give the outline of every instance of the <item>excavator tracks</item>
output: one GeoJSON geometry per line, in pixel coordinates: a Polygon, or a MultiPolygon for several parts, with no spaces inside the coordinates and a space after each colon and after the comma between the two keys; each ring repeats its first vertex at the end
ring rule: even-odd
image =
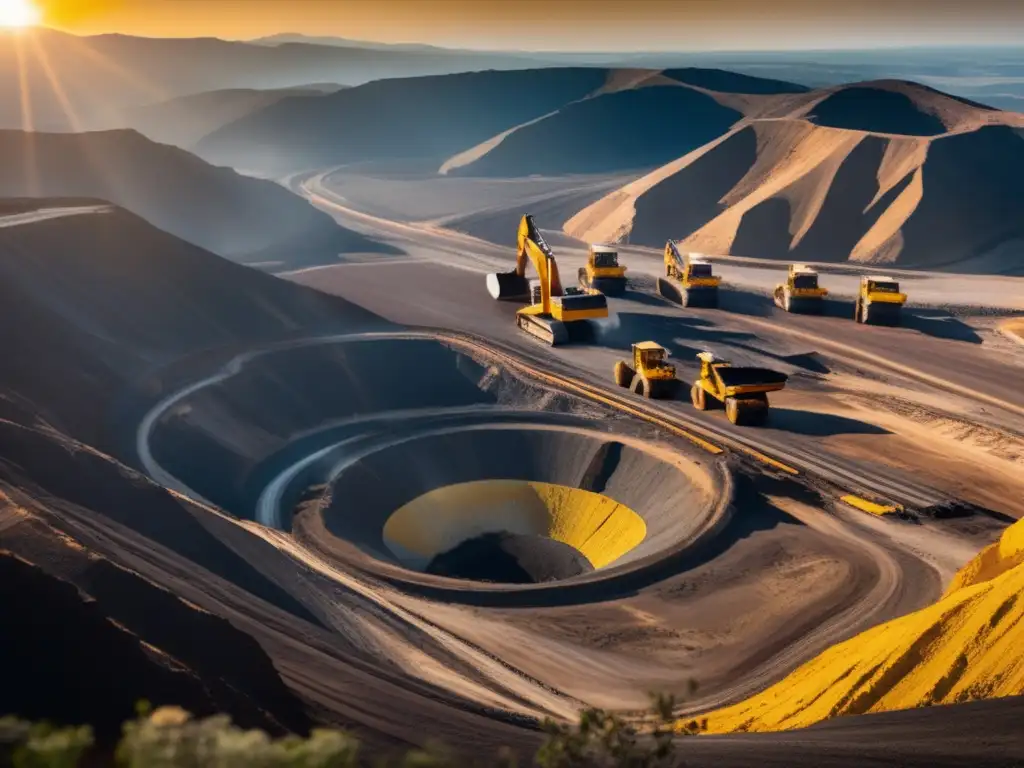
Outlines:
{"type": "Polygon", "coordinates": [[[570,338],[569,330],[565,323],[557,320],[549,319],[523,314],[517,314],[517,324],[520,329],[548,345],[553,347],[567,343],[570,338]]]}

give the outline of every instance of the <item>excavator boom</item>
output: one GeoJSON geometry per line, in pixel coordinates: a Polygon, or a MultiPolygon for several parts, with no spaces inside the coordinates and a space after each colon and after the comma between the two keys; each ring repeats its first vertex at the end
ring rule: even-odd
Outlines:
{"type": "Polygon", "coordinates": [[[542,236],[531,215],[527,214],[521,220],[517,235],[517,252],[515,269],[510,272],[488,274],[487,287],[493,299],[524,301],[531,303],[516,314],[519,327],[552,345],[560,344],[569,339],[569,325],[586,320],[608,317],[607,302],[604,296],[596,291],[582,292],[578,289],[564,290],[554,255],[542,236]],[[527,263],[532,263],[538,276],[539,295],[535,295],[526,276],[527,263]]]}

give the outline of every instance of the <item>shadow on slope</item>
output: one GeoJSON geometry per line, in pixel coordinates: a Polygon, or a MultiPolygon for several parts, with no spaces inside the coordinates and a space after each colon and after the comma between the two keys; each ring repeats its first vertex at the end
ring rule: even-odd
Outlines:
{"type": "Polygon", "coordinates": [[[0,421],[0,430],[5,446],[5,460],[0,463],[0,481],[6,486],[5,493],[14,503],[28,510],[36,509],[65,519],[86,518],[103,518],[148,540],[151,546],[175,553],[195,566],[232,584],[303,621],[318,624],[319,620],[287,591],[264,575],[210,531],[208,519],[212,513],[169,491],[97,451],[48,429],[0,421]]]}
{"type": "Polygon", "coordinates": [[[728,137],[720,144],[694,160],[684,168],[658,183],[636,201],[630,240],[633,244],[663,247],[666,239],[683,239],[700,228],[724,210],[722,200],[740,181],[758,160],[758,138],[754,128],[747,127],[728,137]]]}
{"type": "Polygon", "coordinates": [[[668,85],[645,87],[605,94],[567,105],[551,116],[516,130],[476,161],[453,171],[455,175],[525,176],[534,174],[555,175],[578,173],[601,173],[656,166],[687,153],[721,135],[742,116],[738,111],[722,106],[710,96],[688,88],[668,85]]]}
{"type": "Polygon", "coordinates": [[[813,122],[823,126],[878,133],[923,136],[931,136],[946,133],[947,127],[940,118],[924,110],[907,94],[893,90],[864,86],[848,86],[838,90],[815,105],[808,117],[813,122]]]}
{"type": "MultiPolygon", "coordinates": [[[[302,335],[381,326],[384,322],[369,312],[348,303],[232,263],[156,229],[130,213],[112,207],[108,213],[83,214],[0,228],[0,299],[6,318],[0,329],[0,346],[8,363],[0,369],[0,387],[17,392],[37,406],[47,420],[74,437],[112,450],[107,427],[110,407],[122,396],[134,391],[138,381],[168,365],[198,352],[257,344],[302,335]]],[[[151,383],[149,398],[160,394],[159,378],[151,383]]]]}
{"type": "Polygon", "coordinates": [[[338,225],[332,218],[273,182],[242,176],[229,169],[215,167],[175,147],[154,143],[134,131],[113,131],[79,134],[55,134],[0,131],[0,155],[11,159],[0,168],[0,195],[15,197],[93,197],[111,201],[143,217],[156,226],[207,249],[241,262],[276,259],[293,268],[332,262],[343,251],[395,251],[338,225]]]}
{"type": "Polygon", "coordinates": [[[345,86],[312,85],[293,88],[263,90],[242,88],[208,91],[149,104],[127,111],[123,118],[125,126],[136,130],[154,141],[174,145],[190,151],[195,143],[219,128],[272,105],[285,98],[322,95],[339,91],[345,86]]]}
{"type": "Polygon", "coordinates": [[[991,125],[929,140],[855,134],[811,127],[797,121],[766,121],[741,130],[690,159],[682,168],[656,171],[646,179],[654,182],[629,205],[629,192],[614,192],[578,216],[578,230],[605,231],[621,219],[626,227],[632,215],[631,244],[662,247],[666,238],[685,239],[687,250],[794,261],[857,261],[923,269],[1016,275],[1024,269],[1021,253],[1024,246],[1024,187],[1018,181],[1024,174],[1024,138],[1010,125],[991,125]],[[609,215],[608,225],[596,220],[609,215]]]}
{"type": "MultiPolygon", "coordinates": [[[[936,338],[980,344],[983,338],[969,324],[945,311],[914,307],[904,307],[900,326],[936,338]]],[[[759,317],[781,316],[782,310],[776,307],[770,296],[739,289],[726,288],[720,290],[720,306],[725,311],[759,317]]],[[[824,300],[822,313],[824,317],[852,320],[854,313],[854,301],[850,299],[829,297],[824,300]]],[[[827,288],[827,280],[822,282],[827,288]]]]}
{"type": "Polygon", "coordinates": [[[768,426],[789,433],[817,437],[825,437],[852,434],[891,434],[888,430],[860,420],[843,416],[784,408],[773,406],[769,413],[768,426]]]}
{"type": "Polygon", "coordinates": [[[322,345],[285,350],[251,360],[237,374],[189,396],[157,424],[153,434],[153,453],[162,466],[204,497],[240,517],[251,518],[259,492],[275,475],[260,463],[270,459],[280,472],[321,446],[313,436],[335,422],[375,414],[392,414],[399,419],[403,411],[496,404],[496,394],[479,386],[487,371],[465,356],[431,341],[391,339],[322,345]],[[370,380],[366,372],[378,370],[385,359],[393,375],[370,380]],[[311,436],[311,445],[303,445],[302,437],[311,436]],[[276,461],[279,450],[290,458],[276,461]],[[238,444],[250,435],[243,451],[238,444]]]}
{"type": "MultiPolygon", "coordinates": [[[[957,262],[993,249],[1003,243],[1024,238],[1024,139],[1019,132],[1007,126],[994,125],[981,128],[973,132],[945,137],[931,143],[923,170],[924,194],[920,203],[901,228],[902,245],[898,260],[900,266],[955,270],[957,262]]],[[[1019,246],[989,266],[995,271],[1020,272],[1024,266],[1019,246]]]]}
{"type": "Polygon", "coordinates": [[[796,83],[750,75],[718,69],[687,67],[664,70],[663,75],[680,82],[721,93],[755,94],[760,95],[805,93],[811,89],[796,83]]]}
{"type": "Polygon", "coordinates": [[[608,70],[593,68],[563,68],[540,70],[470,72],[457,75],[381,80],[326,96],[287,99],[214,132],[196,145],[196,152],[214,162],[271,173],[282,173],[357,161],[392,158],[434,158],[439,165],[444,159],[510,128],[549,113],[602,87],[608,70]]]}
{"type": "Polygon", "coordinates": [[[75,579],[90,584],[86,592],[70,582],[49,574],[47,565],[36,565],[0,549],[0,604],[6,625],[18,629],[0,633],[0,645],[4,658],[17,661],[17,668],[7,674],[0,692],[0,712],[65,724],[92,724],[102,745],[111,746],[120,735],[121,723],[134,716],[136,701],[147,700],[155,706],[176,704],[206,716],[226,712],[245,727],[261,727],[276,733],[309,728],[300,704],[284,686],[270,660],[255,641],[220,618],[198,610],[130,572],[102,559],[94,559],[54,533],[40,556],[75,562],[84,571],[75,579]]]}

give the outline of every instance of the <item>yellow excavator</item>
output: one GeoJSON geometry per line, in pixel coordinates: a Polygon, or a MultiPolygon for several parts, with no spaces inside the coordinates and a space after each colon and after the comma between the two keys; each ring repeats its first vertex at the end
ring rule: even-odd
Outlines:
{"type": "Polygon", "coordinates": [[[689,253],[683,254],[674,241],[670,240],[666,244],[664,255],[666,277],[658,279],[658,291],[660,295],[685,307],[695,307],[716,308],[718,304],[718,295],[721,278],[714,275],[711,263],[707,260],[698,258],[689,253]]]}
{"type": "Polygon", "coordinates": [[[760,426],[766,421],[769,407],[768,392],[783,390],[788,377],[785,373],[757,367],[735,366],[705,350],[696,356],[701,362],[700,376],[691,387],[691,400],[696,409],[703,411],[719,406],[724,406],[728,420],[738,426],[760,426]]]}
{"type": "Polygon", "coordinates": [[[626,267],[619,265],[618,250],[611,246],[594,244],[589,247],[587,265],[578,270],[578,275],[580,286],[583,290],[596,290],[608,296],[618,297],[624,294],[627,286],[626,267]]]}
{"type": "Polygon", "coordinates": [[[864,324],[898,325],[902,314],[902,308],[908,297],[900,291],[899,283],[894,279],[883,276],[862,276],[855,306],[855,321],[864,324]]]}
{"type": "Polygon", "coordinates": [[[632,365],[623,359],[617,362],[614,369],[614,376],[617,385],[628,389],[647,398],[660,399],[674,397],[678,390],[680,382],[676,377],[676,371],[674,366],[666,362],[669,354],[665,348],[653,341],[647,341],[632,344],[632,365]]]}
{"type": "Polygon", "coordinates": [[[819,286],[818,272],[809,266],[798,264],[790,264],[786,282],[776,286],[773,296],[774,302],[777,306],[787,312],[794,313],[821,314],[823,310],[823,300],[828,294],[828,290],[819,286]]]}
{"type": "Polygon", "coordinates": [[[608,317],[607,298],[596,290],[585,291],[578,288],[563,289],[554,255],[536,226],[532,216],[528,214],[521,219],[518,231],[516,268],[509,272],[488,274],[486,279],[487,289],[495,300],[526,301],[531,303],[517,312],[516,321],[519,328],[552,346],[560,345],[585,334],[575,332],[589,327],[589,320],[608,317]],[[532,285],[526,276],[527,261],[532,263],[538,275],[538,282],[532,285]]]}

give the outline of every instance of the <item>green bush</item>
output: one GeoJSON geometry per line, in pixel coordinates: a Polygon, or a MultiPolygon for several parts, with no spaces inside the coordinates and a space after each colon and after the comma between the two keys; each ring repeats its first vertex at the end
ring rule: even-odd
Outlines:
{"type": "MultiPolygon", "coordinates": [[[[359,764],[359,741],[354,737],[340,730],[315,729],[307,739],[292,735],[275,740],[263,731],[240,729],[225,714],[197,720],[180,707],[162,707],[151,712],[143,703],[138,718],[125,724],[116,752],[116,764],[122,768],[353,768],[359,764]]],[[[657,768],[674,764],[674,731],[680,731],[673,718],[674,698],[656,696],[650,722],[638,730],[620,717],[595,708],[583,711],[575,727],[548,720],[542,725],[547,738],[533,759],[541,768],[613,768],[657,768]]],[[[2,758],[7,755],[13,768],[76,768],[94,743],[90,727],[58,728],[4,717],[0,722],[0,766],[7,765],[2,758]]],[[[378,760],[375,765],[408,768],[454,768],[467,764],[442,746],[435,745],[410,751],[396,761],[378,760]]],[[[518,766],[514,755],[506,749],[476,765],[509,768],[518,766]]],[[[684,733],[702,730],[696,722],[680,730],[684,733]]]]}

